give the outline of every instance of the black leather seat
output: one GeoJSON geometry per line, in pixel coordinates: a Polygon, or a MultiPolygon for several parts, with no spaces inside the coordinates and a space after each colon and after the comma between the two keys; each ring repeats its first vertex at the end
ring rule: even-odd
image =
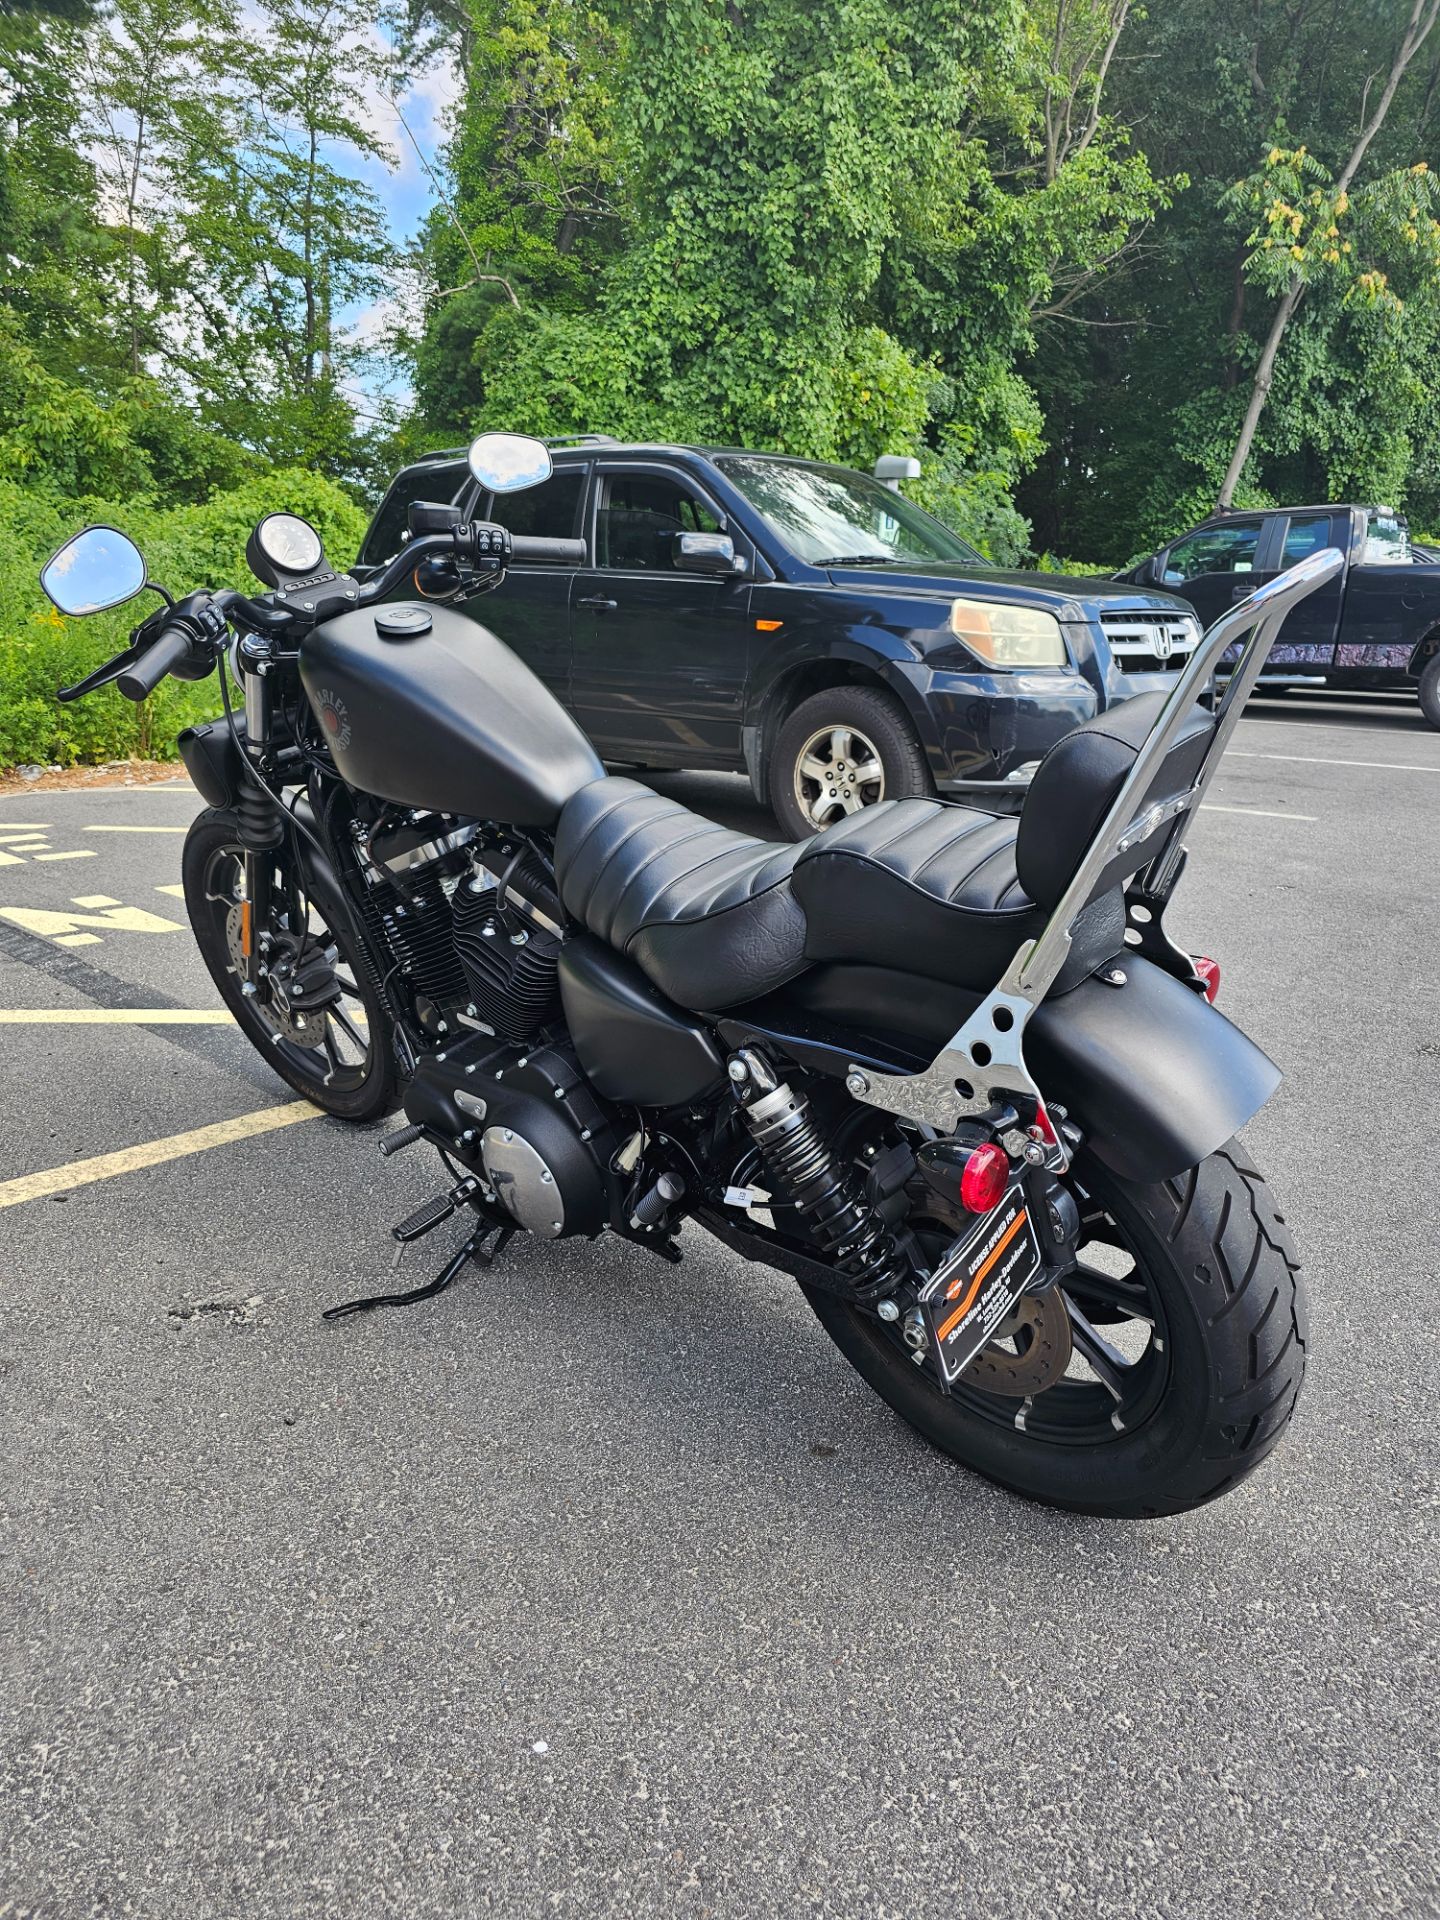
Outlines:
{"type": "MultiPolygon", "coordinates": [[[[594,933],[635,959],[651,980],[675,1002],[698,1012],[732,1007],[776,989],[819,962],[849,961],[889,967],[984,991],[993,986],[1022,941],[1037,934],[1046,916],[1021,890],[1015,874],[1016,821],[915,798],[871,807],[800,846],[761,841],[720,827],[633,781],[613,776],[584,787],[565,807],[556,841],[556,873],[565,909],[594,933]]],[[[1067,970],[1077,978],[1117,950],[1123,939],[1123,909],[1116,896],[1090,910],[1067,970]]]]}
{"type": "Polygon", "coordinates": [[[806,968],[804,918],[789,881],[800,847],[763,841],[721,827],[630,779],[610,776],[583,788],[564,806],[555,840],[555,866],[562,900],[568,912],[593,932],[636,960],[653,982],[680,1005],[700,1012],[739,1004],[782,985],[806,968]]]}

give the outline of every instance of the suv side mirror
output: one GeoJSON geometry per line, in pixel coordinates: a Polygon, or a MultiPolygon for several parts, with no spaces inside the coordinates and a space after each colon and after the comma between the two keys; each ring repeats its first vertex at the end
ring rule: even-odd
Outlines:
{"type": "Polygon", "coordinates": [[[718,577],[732,577],[747,572],[747,563],[736,555],[733,541],[729,535],[718,533],[680,532],[672,535],[672,562],[676,570],[718,577]]]}

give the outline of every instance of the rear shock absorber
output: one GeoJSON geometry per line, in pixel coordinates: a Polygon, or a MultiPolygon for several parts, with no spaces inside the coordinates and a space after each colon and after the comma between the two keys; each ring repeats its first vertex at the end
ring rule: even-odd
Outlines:
{"type": "Polygon", "coordinates": [[[767,1059],[754,1048],[743,1048],[729,1060],[729,1074],[747,1126],[757,1146],[775,1195],[793,1206],[816,1241],[853,1283],[856,1301],[868,1304],[893,1291],[910,1273],[910,1265],[888,1226],[866,1199],[856,1175],[835,1157],[806,1097],[778,1078],[767,1059]]]}

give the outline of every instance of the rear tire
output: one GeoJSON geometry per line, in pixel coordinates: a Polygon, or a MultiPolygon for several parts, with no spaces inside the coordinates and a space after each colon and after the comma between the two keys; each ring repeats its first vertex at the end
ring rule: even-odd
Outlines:
{"type": "MultiPolygon", "coordinates": [[[[1182,1512],[1218,1497],[1256,1469],[1280,1440],[1294,1409],[1303,1378],[1307,1327],[1299,1267],[1287,1228],[1249,1156],[1234,1140],[1176,1179],[1151,1186],[1125,1182],[1082,1153],[1073,1171],[1090,1207],[1102,1209],[1134,1256],[1136,1278],[1149,1293],[1150,1338],[1134,1365],[1135,1409],[1069,1374],[1025,1403],[974,1390],[944,1395],[886,1327],[842,1301],[814,1293],[810,1302],[827,1331],[869,1386],[934,1445],[962,1464],[1032,1500],[1066,1510],[1111,1517],[1145,1518],[1182,1512]],[[1124,1424],[1116,1431],[1105,1416],[1108,1404],[1124,1424]]],[[[1092,1332],[1120,1337],[1116,1324],[1130,1316],[1105,1303],[1097,1269],[1096,1293],[1088,1296],[1078,1275],[1063,1284],[1087,1312],[1092,1332]]]]}
{"type": "Polygon", "coordinates": [[[803,840],[849,814],[885,799],[932,795],[934,789],[925,753],[903,708],[891,695],[877,688],[842,684],[815,694],[798,704],[781,725],[768,771],[769,801],[778,822],[790,840],[803,840]]]}
{"type": "MultiPolygon", "coordinates": [[[[323,928],[324,945],[333,951],[335,981],[344,983],[334,1015],[303,1017],[310,1032],[302,1037],[298,1023],[279,1019],[258,997],[243,993],[232,941],[231,915],[239,882],[234,866],[244,855],[236,815],[229,810],[207,809],[196,817],[186,838],[182,869],[187,910],[199,950],[219,992],[243,1032],[274,1072],[323,1111],[347,1120],[368,1121],[385,1114],[393,1103],[393,1052],[390,1020],[370,973],[348,906],[336,888],[324,883],[304,886],[310,910],[309,941],[323,928]]],[[[283,844],[274,854],[277,871],[286,872],[293,856],[283,844]]]]}
{"type": "Polygon", "coordinates": [[[1440,651],[1437,651],[1426,664],[1420,676],[1417,689],[1419,704],[1423,716],[1432,728],[1440,731],[1440,651]]]}

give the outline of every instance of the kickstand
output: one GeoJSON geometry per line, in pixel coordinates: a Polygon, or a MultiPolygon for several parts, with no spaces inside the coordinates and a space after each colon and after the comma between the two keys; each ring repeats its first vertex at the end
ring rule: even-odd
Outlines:
{"type": "Polygon", "coordinates": [[[376,1308],[402,1306],[434,1298],[449,1287],[472,1258],[481,1266],[491,1266],[515,1231],[515,1227],[503,1226],[496,1231],[493,1243],[487,1247],[484,1242],[493,1230],[488,1222],[469,1236],[434,1280],[416,1289],[404,1292],[360,1298],[337,1305],[323,1312],[322,1319],[331,1321],[376,1308]]]}

